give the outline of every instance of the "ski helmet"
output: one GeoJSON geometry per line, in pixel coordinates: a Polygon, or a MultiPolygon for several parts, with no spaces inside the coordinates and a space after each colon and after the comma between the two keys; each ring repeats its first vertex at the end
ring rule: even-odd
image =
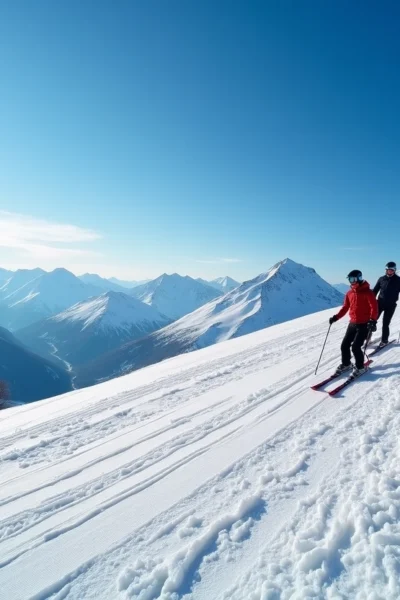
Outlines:
{"type": "Polygon", "coordinates": [[[389,261],[386,265],[386,269],[391,269],[396,270],[397,268],[396,263],[392,261],[389,261]]]}
{"type": "Polygon", "coordinates": [[[362,271],[355,269],[350,272],[347,277],[350,283],[359,283],[363,281],[362,271]]]}

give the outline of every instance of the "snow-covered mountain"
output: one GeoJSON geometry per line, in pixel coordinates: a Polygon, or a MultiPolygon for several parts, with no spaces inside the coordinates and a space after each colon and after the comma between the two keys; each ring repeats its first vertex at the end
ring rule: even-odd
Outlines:
{"type": "Polygon", "coordinates": [[[45,274],[46,272],[39,268],[34,269],[20,269],[12,273],[10,273],[9,277],[4,280],[0,286],[0,300],[6,298],[30,282],[34,281],[37,278],[45,274]]]}
{"type": "MultiPolygon", "coordinates": [[[[347,324],[345,319],[332,328],[317,378],[314,371],[327,330],[327,321],[334,308],[178,357],[98,386],[0,413],[1,507],[0,582],[2,599],[131,600],[398,600],[400,596],[399,558],[400,538],[400,345],[394,344],[375,356],[372,369],[333,400],[323,391],[314,392],[310,386],[334,371],[340,359],[340,342],[347,324]]],[[[400,310],[391,322],[396,333],[400,325],[400,310]]]]}
{"type": "Polygon", "coordinates": [[[80,385],[88,385],[98,380],[145,366],[176,355],[246,334],[305,315],[340,305],[344,296],[320,277],[314,269],[306,267],[289,259],[285,259],[273,266],[270,270],[247,282],[220,298],[212,301],[168,326],[143,339],[125,345],[113,352],[100,358],[95,364],[87,365],[79,374],[78,381],[80,385]]]}
{"type": "Polygon", "coordinates": [[[63,368],[35,354],[18,340],[7,330],[0,326],[0,380],[5,381],[10,391],[10,398],[13,403],[27,403],[64,393],[72,389],[70,376],[63,368]]]}
{"type": "Polygon", "coordinates": [[[159,313],[152,307],[124,293],[111,291],[77,304],[54,316],[31,325],[17,332],[18,338],[35,351],[44,356],[56,356],[74,367],[96,358],[102,354],[110,351],[129,341],[146,336],[169,323],[169,319],[159,313]]]}
{"type": "Polygon", "coordinates": [[[343,294],[346,294],[349,290],[349,284],[341,283],[337,284],[333,284],[333,287],[339,291],[343,294]]]}
{"type": "Polygon", "coordinates": [[[4,268],[0,268],[0,288],[4,283],[4,282],[10,279],[10,278],[13,274],[13,272],[5,269],[4,268]]]}
{"type": "Polygon", "coordinates": [[[86,284],[93,285],[104,291],[127,292],[125,287],[114,282],[108,279],[103,278],[96,274],[85,273],[78,278],[86,284]]]}
{"type": "Polygon", "coordinates": [[[228,276],[224,276],[226,277],[220,277],[213,280],[209,282],[209,284],[224,293],[227,293],[238,287],[240,284],[240,282],[238,282],[228,276]]]}
{"type": "Polygon", "coordinates": [[[221,292],[210,286],[202,283],[188,276],[182,276],[176,273],[171,275],[164,274],[148,283],[135,288],[130,292],[133,296],[152,306],[162,313],[174,320],[178,319],[214,299],[221,296],[221,292]]]}
{"type": "Polygon", "coordinates": [[[16,290],[9,293],[9,288],[3,296],[1,302],[6,311],[6,324],[2,318],[2,324],[12,331],[20,329],[46,317],[56,314],[77,303],[102,293],[102,290],[95,286],[86,284],[66,269],[59,268],[49,273],[45,272],[16,290]]]}

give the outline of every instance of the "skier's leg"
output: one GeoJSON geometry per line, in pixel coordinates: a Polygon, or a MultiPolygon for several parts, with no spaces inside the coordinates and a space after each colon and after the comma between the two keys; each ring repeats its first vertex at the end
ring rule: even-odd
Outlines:
{"type": "MultiPolygon", "coordinates": [[[[378,316],[377,321],[378,321],[381,315],[384,311],[384,309],[381,305],[379,301],[378,302],[378,311],[379,309],[378,316]]],[[[383,339],[383,333],[382,334],[381,339],[383,339]]],[[[371,331],[370,337],[372,336],[372,332],[371,331]]],[[[383,327],[382,326],[382,331],[383,331],[383,327]]]]}
{"type": "Polygon", "coordinates": [[[387,343],[389,340],[390,331],[389,328],[390,323],[395,311],[397,305],[393,305],[393,306],[386,308],[383,313],[382,336],[382,343],[387,343]]]}
{"type": "Polygon", "coordinates": [[[346,366],[351,364],[351,354],[350,349],[356,335],[357,331],[356,326],[350,323],[347,328],[346,333],[342,341],[341,348],[342,360],[342,364],[346,366]]]}
{"type": "Polygon", "coordinates": [[[368,334],[368,329],[367,324],[357,325],[357,328],[352,347],[352,349],[355,359],[355,364],[357,369],[362,369],[364,366],[364,354],[362,348],[367,338],[368,334]]]}

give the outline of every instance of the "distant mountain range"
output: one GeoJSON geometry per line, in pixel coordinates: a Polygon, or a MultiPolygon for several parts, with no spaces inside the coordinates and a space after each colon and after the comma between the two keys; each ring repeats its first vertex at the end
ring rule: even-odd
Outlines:
{"type": "Polygon", "coordinates": [[[77,304],[58,314],[47,319],[35,323],[17,332],[18,338],[37,353],[48,358],[56,356],[74,367],[95,359],[102,354],[110,351],[129,341],[144,337],[170,323],[172,321],[152,307],[124,293],[111,291],[77,304]]]}
{"type": "Polygon", "coordinates": [[[28,276],[25,272],[17,271],[0,289],[0,324],[12,331],[22,328],[44,318],[62,311],[76,303],[101,294],[103,290],[93,285],[87,284],[65,269],[59,268],[49,273],[36,270],[36,277],[24,283],[28,276]]]}
{"type": "MultiPolygon", "coordinates": [[[[269,271],[241,284],[227,276],[210,281],[172,274],[166,274],[145,283],[123,281],[87,273],[78,277],[61,267],[49,273],[41,269],[10,271],[0,269],[0,325],[12,331],[14,336],[3,331],[3,352],[10,345],[14,362],[20,360],[43,378],[43,385],[38,384],[34,395],[18,389],[18,384],[24,386],[25,370],[21,368],[19,378],[16,371],[12,373],[12,387],[20,398],[37,399],[51,387],[45,372],[55,379],[55,390],[70,388],[71,376],[75,386],[84,386],[125,373],[176,355],[236,337],[313,312],[340,305],[343,300],[343,294],[318,276],[315,271],[286,258],[272,267],[269,271]]],[[[7,365],[3,375],[7,380],[7,365]]]]}
{"type": "Polygon", "coordinates": [[[16,403],[27,403],[61,394],[71,390],[72,388],[70,375],[65,369],[35,354],[16,339],[9,331],[0,327],[0,380],[4,380],[9,386],[11,402],[16,403]]]}
{"type": "Polygon", "coordinates": [[[89,385],[99,380],[113,377],[176,355],[250,333],[266,327],[315,312],[338,306],[342,303],[343,295],[337,290],[317,275],[314,269],[303,266],[289,259],[285,259],[275,265],[267,272],[241,285],[227,294],[211,301],[200,308],[147,337],[126,344],[80,369],[77,378],[77,385],[89,385]]]}
{"type": "Polygon", "coordinates": [[[0,268],[0,325],[14,332],[65,310],[75,304],[109,291],[130,293],[136,298],[152,306],[171,320],[175,320],[191,312],[211,300],[237,286],[237,282],[228,277],[223,277],[207,282],[176,274],[170,275],[165,274],[152,281],[140,282],[119,280],[115,278],[106,279],[96,274],[87,273],[77,277],[65,269],[61,268],[48,272],[38,268],[33,270],[24,269],[13,272],[0,268]]]}

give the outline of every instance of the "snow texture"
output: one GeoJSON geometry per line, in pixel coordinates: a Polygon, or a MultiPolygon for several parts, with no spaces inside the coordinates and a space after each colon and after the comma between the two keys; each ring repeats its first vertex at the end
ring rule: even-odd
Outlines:
{"type": "MultiPolygon", "coordinates": [[[[371,371],[334,399],[322,391],[314,392],[309,387],[336,367],[346,319],[333,326],[317,377],[314,372],[332,308],[166,361],[103,384],[30,405],[3,411],[0,423],[0,590],[6,600],[131,600],[398,600],[400,596],[400,346],[395,343],[375,356],[371,371]]],[[[391,327],[397,338],[400,320],[396,314],[391,327]]]]}

